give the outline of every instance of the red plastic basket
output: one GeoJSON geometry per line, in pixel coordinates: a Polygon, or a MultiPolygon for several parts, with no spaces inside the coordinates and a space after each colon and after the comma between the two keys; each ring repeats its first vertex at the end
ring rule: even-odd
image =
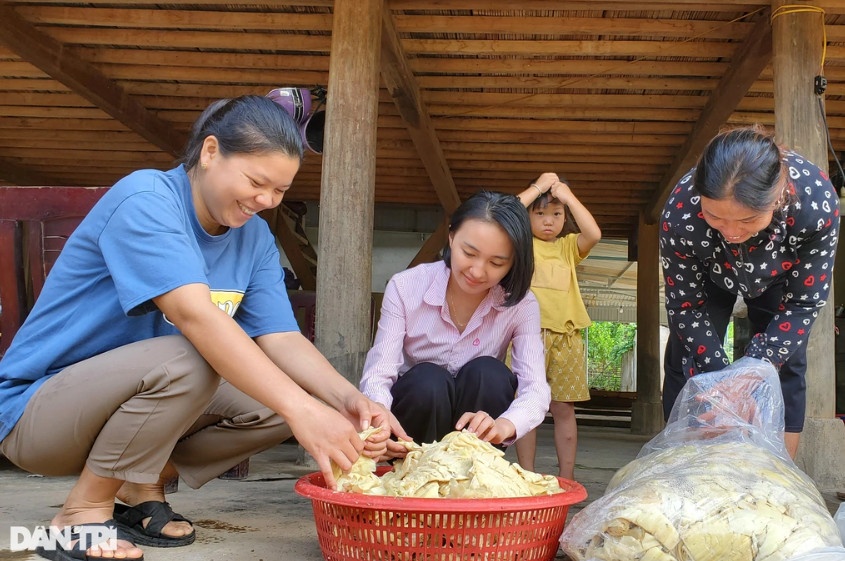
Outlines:
{"type": "MultiPolygon", "coordinates": [[[[576,482],[559,478],[563,493],[531,497],[492,499],[409,498],[376,496],[327,490],[322,473],[312,473],[299,479],[295,485],[295,492],[311,499],[320,547],[327,561],[551,561],[556,555],[569,507],[585,499],[587,495],[585,488],[576,482]]],[[[391,467],[380,467],[376,474],[381,475],[389,471],[391,467]]]]}

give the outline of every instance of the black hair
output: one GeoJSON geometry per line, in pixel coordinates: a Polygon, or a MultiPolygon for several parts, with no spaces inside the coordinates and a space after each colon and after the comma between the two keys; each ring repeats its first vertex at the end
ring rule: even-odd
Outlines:
{"type": "Polygon", "coordinates": [[[536,198],[530,205],[529,210],[532,211],[545,208],[554,201],[559,202],[551,193],[550,190],[543,193],[536,198]]]}
{"type": "Polygon", "coordinates": [[[268,98],[255,95],[246,95],[235,98],[218,100],[207,107],[194,124],[181,162],[189,171],[198,164],[203,144],[207,137],[213,136],[217,139],[222,155],[239,154],[264,154],[274,152],[280,152],[290,157],[302,160],[304,153],[303,143],[297,124],[284,108],[268,98]]]}
{"type": "MultiPolygon", "coordinates": [[[[581,233],[580,229],[569,206],[565,204],[563,204],[565,219],[563,228],[557,237],[560,238],[572,233],[581,233]]],[[[538,197],[529,207],[529,211],[533,211],[546,208],[552,201],[560,202],[557,198],[552,195],[549,190],[538,197]]]]}
{"type": "MultiPolygon", "coordinates": [[[[513,306],[522,300],[529,289],[534,270],[533,247],[533,237],[527,210],[516,196],[499,192],[480,191],[461,204],[452,214],[449,227],[449,234],[457,232],[466,220],[477,220],[498,225],[510,239],[513,246],[513,259],[511,269],[499,283],[507,294],[504,305],[513,306]]],[[[451,250],[447,241],[443,251],[443,260],[447,266],[451,268],[451,250]]]]}
{"type": "Polygon", "coordinates": [[[701,197],[717,200],[722,200],[730,197],[747,208],[758,211],[770,210],[781,194],[776,188],[779,184],[784,170],[781,150],[774,140],[773,136],[757,126],[734,129],[722,132],[711,140],[700,157],[694,172],[694,188],[701,197]]]}

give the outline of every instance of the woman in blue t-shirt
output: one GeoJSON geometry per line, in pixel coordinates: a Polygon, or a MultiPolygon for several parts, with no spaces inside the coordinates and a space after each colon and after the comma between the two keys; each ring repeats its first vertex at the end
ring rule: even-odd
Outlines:
{"type": "MultiPolygon", "coordinates": [[[[300,167],[304,147],[296,124],[281,105],[261,96],[245,96],[212,104],[195,123],[182,165],[169,171],[141,170],[119,180],[101,199],[66,243],[33,309],[0,364],[0,452],[24,470],[49,475],[80,475],[52,526],[72,527],[83,535],[116,535],[120,540],[89,544],[88,555],[141,559],[140,545],[172,547],[191,543],[196,535],[190,521],[172,511],[164,499],[163,483],[177,475],[194,489],[254,454],[293,436],[315,459],[330,486],[335,484],[330,461],[347,470],[361,453],[377,458],[384,452],[389,434],[408,438],[393,416],[341,376],[299,331],[289,303],[275,240],[266,223],[253,215],[279,205],[300,167]],[[363,443],[357,433],[371,425],[386,428],[363,443]]],[[[50,559],[82,558],[86,545],[37,552],[50,559]]]]}

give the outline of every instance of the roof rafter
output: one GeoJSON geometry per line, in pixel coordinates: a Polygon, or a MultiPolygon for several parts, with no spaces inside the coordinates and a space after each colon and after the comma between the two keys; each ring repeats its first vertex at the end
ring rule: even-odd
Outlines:
{"type": "Polygon", "coordinates": [[[10,160],[5,158],[0,158],[0,178],[12,184],[20,186],[41,185],[56,185],[60,183],[54,179],[17,164],[10,160]]]}
{"type": "Polygon", "coordinates": [[[671,190],[682,175],[688,171],[706,145],[724,124],[739,105],[752,85],[772,58],[772,35],[769,13],[766,9],[746,39],[737,50],[730,66],[709,98],[697,122],[662,179],[654,196],[649,203],[646,212],[646,220],[653,224],[658,221],[663,206],[671,190]]]}
{"type": "Polygon", "coordinates": [[[149,111],[119,85],[100,72],[96,67],[72,55],[65,46],[37,29],[4,2],[0,2],[0,40],[19,56],[69,88],[156,146],[173,155],[181,154],[185,138],[173,129],[173,125],[159,118],[149,111]]]}
{"type": "Polygon", "coordinates": [[[447,214],[451,214],[461,202],[447,162],[436,134],[427,109],[424,104],[414,76],[406,60],[389,8],[384,6],[381,58],[381,75],[386,88],[391,95],[436,191],[439,199],[447,214]]]}
{"type": "MultiPolygon", "coordinates": [[[[435,189],[439,201],[448,217],[460,205],[461,201],[447,162],[427,109],[422,100],[418,85],[406,59],[389,7],[385,4],[383,14],[382,46],[381,51],[381,71],[382,79],[396,106],[435,189]]],[[[412,260],[411,265],[433,260],[442,247],[448,231],[448,224],[445,220],[431,236],[412,260]]]]}

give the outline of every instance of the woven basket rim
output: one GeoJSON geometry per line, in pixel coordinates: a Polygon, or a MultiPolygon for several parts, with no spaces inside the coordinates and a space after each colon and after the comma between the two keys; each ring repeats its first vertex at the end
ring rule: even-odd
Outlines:
{"type": "MultiPolygon", "coordinates": [[[[490,498],[424,498],[369,495],[351,492],[340,492],[327,489],[322,473],[314,472],[299,478],[294,487],[295,492],[314,501],[320,501],[337,505],[404,512],[410,511],[427,513],[446,512],[464,512],[473,513],[538,510],[573,505],[587,499],[587,491],[582,485],[574,481],[557,477],[564,492],[552,494],[527,497],[490,498]]],[[[380,476],[391,470],[391,466],[380,466],[375,473],[380,476]]]]}

